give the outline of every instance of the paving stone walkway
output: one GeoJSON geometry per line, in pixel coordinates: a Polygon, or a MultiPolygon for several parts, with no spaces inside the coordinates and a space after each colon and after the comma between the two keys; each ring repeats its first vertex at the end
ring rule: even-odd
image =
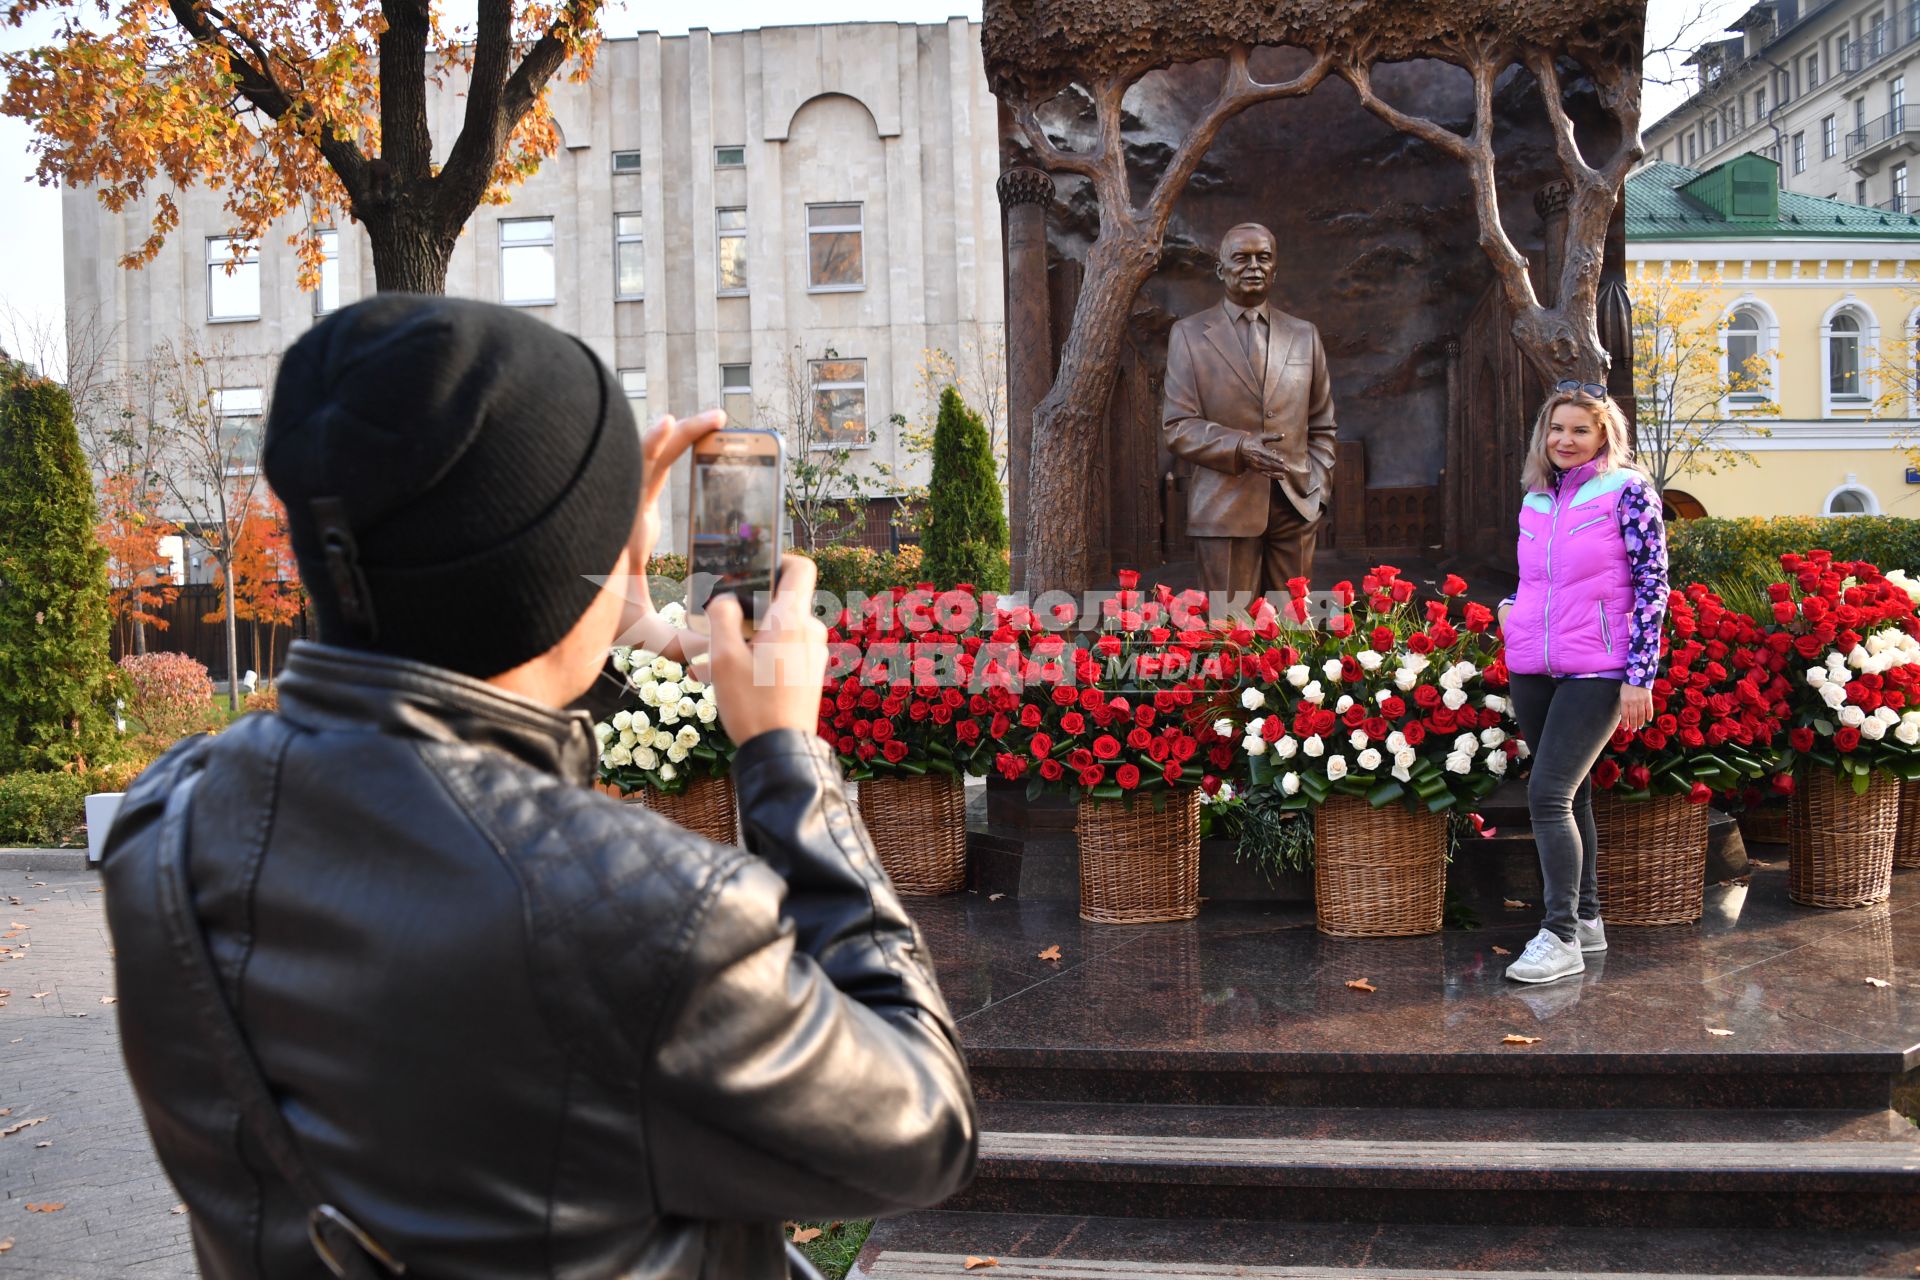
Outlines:
{"type": "Polygon", "coordinates": [[[158,1280],[196,1275],[187,1219],[171,1212],[180,1201],[154,1155],[122,1062],[116,1007],[101,1002],[114,994],[110,948],[98,875],[68,871],[26,872],[7,867],[0,875],[0,948],[0,992],[0,1055],[0,1132],[24,1120],[46,1119],[0,1138],[0,1241],[12,1241],[0,1260],[0,1275],[84,1280],[112,1276],[158,1280]],[[28,1204],[64,1205],[55,1212],[28,1212],[28,1204]]]}

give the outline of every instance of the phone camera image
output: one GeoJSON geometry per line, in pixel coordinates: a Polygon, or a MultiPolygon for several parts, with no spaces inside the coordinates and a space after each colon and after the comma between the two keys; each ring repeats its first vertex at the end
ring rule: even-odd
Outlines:
{"type": "Polygon", "coordinates": [[[756,617],[756,605],[771,590],[779,552],[778,521],[780,502],[778,456],[771,452],[697,453],[695,457],[690,568],[699,605],[720,592],[737,596],[747,617],[756,617]]]}

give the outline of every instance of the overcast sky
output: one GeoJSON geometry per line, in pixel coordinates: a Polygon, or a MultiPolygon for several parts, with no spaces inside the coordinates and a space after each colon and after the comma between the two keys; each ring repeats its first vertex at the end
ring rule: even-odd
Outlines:
{"type": "MultiPolygon", "coordinates": [[[[0,275],[0,340],[5,340],[9,317],[59,330],[63,309],[59,194],[34,183],[29,128],[17,119],[0,116],[0,242],[6,246],[7,268],[0,275]]],[[[644,28],[679,35],[692,23],[722,32],[771,25],[867,20],[937,22],[957,13],[980,19],[980,0],[724,0],[697,6],[615,2],[605,23],[610,34],[624,37],[644,28]]],[[[1679,34],[1687,48],[1718,35],[1725,24],[1749,6],[1752,0],[1649,0],[1648,48],[1669,47],[1679,34]]],[[[1679,57],[1649,59],[1643,117],[1646,124],[1655,121],[1686,97],[1684,69],[1678,66],[1679,57]]],[[[53,24],[39,15],[22,29],[0,28],[0,46],[12,50],[46,41],[53,24]]]]}

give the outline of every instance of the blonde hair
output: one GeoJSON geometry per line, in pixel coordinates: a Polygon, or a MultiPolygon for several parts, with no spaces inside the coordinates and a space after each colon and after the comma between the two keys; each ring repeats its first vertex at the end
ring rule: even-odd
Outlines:
{"type": "Polygon", "coordinates": [[[1521,480],[1524,491],[1551,490],[1557,470],[1548,455],[1547,440],[1554,411],[1561,406],[1571,404],[1590,412],[1603,437],[1603,443],[1594,460],[1599,473],[1622,468],[1646,475],[1644,469],[1634,460],[1626,415],[1611,395],[1597,399],[1578,389],[1551,393],[1537,415],[1523,465],[1521,480]]]}

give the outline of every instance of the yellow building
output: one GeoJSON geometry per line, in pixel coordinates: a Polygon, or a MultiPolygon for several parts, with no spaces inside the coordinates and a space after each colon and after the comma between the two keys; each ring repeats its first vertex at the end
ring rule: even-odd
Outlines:
{"type": "Polygon", "coordinates": [[[1722,398],[1712,440],[1750,455],[1750,463],[1678,474],[1667,489],[1668,505],[1679,515],[1735,516],[1877,514],[1920,516],[1920,477],[1909,456],[1920,443],[1920,384],[1914,376],[1916,338],[1920,338],[1920,217],[1779,190],[1779,165],[1748,153],[1705,171],[1656,162],[1631,175],[1627,184],[1627,246],[1629,285],[1663,276],[1694,282],[1708,297],[1707,322],[1725,325],[1718,344],[1722,382],[1728,367],[1760,370],[1759,385],[1722,398]],[[1744,419],[1741,410],[1762,403],[1777,404],[1778,414],[1744,419]]]}

